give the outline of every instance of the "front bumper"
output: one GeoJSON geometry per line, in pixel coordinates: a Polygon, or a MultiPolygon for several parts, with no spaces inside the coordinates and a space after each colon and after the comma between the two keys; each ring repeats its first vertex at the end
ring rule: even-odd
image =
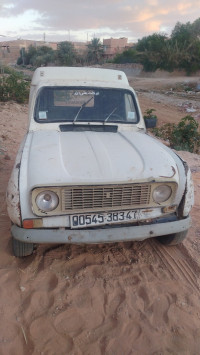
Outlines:
{"type": "Polygon", "coordinates": [[[27,229],[21,228],[15,225],[11,227],[12,236],[19,241],[29,243],[52,243],[57,244],[61,243],[78,244],[110,243],[114,242],[133,241],[141,241],[149,238],[181,232],[189,229],[191,222],[189,215],[187,218],[181,220],[177,220],[169,222],[163,222],[145,225],[135,226],[124,226],[93,229],[84,229],[74,230],[61,228],[47,229],[27,229]]]}

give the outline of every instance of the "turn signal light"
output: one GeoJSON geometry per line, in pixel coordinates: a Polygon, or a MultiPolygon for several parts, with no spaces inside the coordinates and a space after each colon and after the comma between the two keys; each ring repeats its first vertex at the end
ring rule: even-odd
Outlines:
{"type": "Polygon", "coordinates": [[[23,220],[23,228],[28,229],[37,228],[41,228],[43,225],[42,219],[40,218],[36,219],[29,219],[23,220]]]}
{"type": "Polygon", "coordinates": [[[33,228],[33,220],[24,220],[23,223],[23,228],[28,229],[29,229],[33,228]]]}
{"type": "Polygon", "coordinates": [[[162,210],[162,212],[167,213],[172,213],[176,211],[177,207],[178,206],[167,206],[169,207],[164,207],[162,210]]]}

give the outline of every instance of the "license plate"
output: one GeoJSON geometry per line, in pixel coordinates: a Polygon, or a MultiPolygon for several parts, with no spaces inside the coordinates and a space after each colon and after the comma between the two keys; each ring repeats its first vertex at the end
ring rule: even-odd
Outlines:
{"type": "Polygon", "coordinates": [[[138,218],[139,212],[140,211],[134,210],[130,210],[128,211],[120,211],[104,213],[88,214],[80,214],[72,215],[70,216],[71,228],[81,228],[100,225],[111,224],[120,223],[128,221],[129,222],[134,221],[138,218]]]}

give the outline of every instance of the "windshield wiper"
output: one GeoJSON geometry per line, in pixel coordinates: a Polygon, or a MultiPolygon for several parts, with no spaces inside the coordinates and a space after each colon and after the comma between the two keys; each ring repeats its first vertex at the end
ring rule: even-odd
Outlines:
{"type": "Polygon", "coordinates": [[[79,114],[84,107],[95,97],[93,95],[92,97],[81,105],[73,121],[73,123],[76,121],[79,115],[79,114]]]}
{"type": "Polygon", "coordinates": [[[106,121],[111,117],[109,116],[113,116],[112,115],[116,110],[118,107],[115,107],[112,111],[106,118],[104,121],[104,122],[108,122],[106,121]]]}

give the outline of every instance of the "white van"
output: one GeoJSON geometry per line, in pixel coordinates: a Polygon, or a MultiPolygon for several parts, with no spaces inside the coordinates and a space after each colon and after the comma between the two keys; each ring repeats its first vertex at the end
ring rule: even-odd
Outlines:
{"type": "Polygon", "coordinates": [[[12,223],[11,229],[14,255],[20,257],[32,254],[34,245],[38,243],[97,243],[142,240],[155,237],[165,244],[177,244],[185,238],[190,225],[189,213],[193,203],[193,187],[189,167],[172,150],[147,134],[144,122],[134,90],[130,87],[126,76],[122,71],[92,68],[44,67],[36,70],[32,78],[29,107],[29,129],[20,147],[8,186],[7,197],[8,212],[12,223]]]}

